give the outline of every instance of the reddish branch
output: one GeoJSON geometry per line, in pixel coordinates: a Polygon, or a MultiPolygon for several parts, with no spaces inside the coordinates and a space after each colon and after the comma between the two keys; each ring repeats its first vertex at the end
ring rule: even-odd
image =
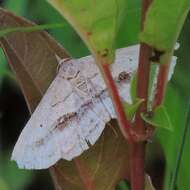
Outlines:
{"type": "MultiPolygon", "coordinates": [[[[130,178],[132,190],[144,190],[145,170],[144,172],[145,160],[145,141],[137,142],[133,141],[130,134],[131,124],[127,119],[121,102],[117,88],[112,77],[111,73],[109,69],[109,65],[105,64],[102,67],[103,74],[112,98],[113,103],[116,110],[117,116],[120,126],[121,130],[126,138],[128,138],[130,150],[129,154],[130,160],[130,178]]],[[[145,44],[141,44],[140,51],[139,60],[139,64],[137,78],[137,96],[145,100],[139,109],[136,115],[135,124],[133,128],[135,133],[146,136],[146,127],[145,123],[140,116],[140,113],[146,111],[147,105],[149,80],[150,66],[151,48],[145,44]]],[[[150,0],[143,0],[142,17],[142,29],[143,27],[144,20],[145,18],[145,14],[150,3],[150,0]]]]}
{"type": "Polygon", "coordinates": [[[130,121],[127,120],[124,109],[123,108],[121,100],[116,86],[112,76],[109,68],[109,64],[105,64],[103,65],[102,66],[103,75],[105,79],[105,80],[111,95],[114,106],[114,107],[116,110],[116,112],[119,123],[120,128],[122,132],[126,139],[131,140],[131,136],[129,132],[130,125],[130,121]]]}
{"type": "MultiPolygon", "coordinates": [[[[150,59],[152,51],[152,49],[147,45],[143,43],[141,43],[140,49],[139,62],[137,74],[137,96],[145,100],[141,105],[136,114],[133,128],[135,132],[141,136],[146,136],[146,125],[145,123],[142,119],[140,114],[147,111],[148,89],[149,84],[150,64],[151,64],[150,59]]],[[[129,151],[130,163],[130,178],[131,186],[132,190],[144,190],[145,180],[145,148],[146,144],[145,140],[140,142],[133,142],[129,144],[130,153],[129,151]]],[[[146,12],[150,4],[150,0],[143,0],[142,9],[142,17],[141,26],[143,30],[146,12]]]]}
{"type": "MultiPolygon", "coordinates": [[[[141,44],[139,60],[139,64],[137,78],[137,95],[139,98],[143,98],[145,100],[137,111],[134,124],[133,129],[139,136],[146,136],[146,125],[144,121],[142,119],[140,114],[147,111],[148,88],[149,80],[150,63],[149,59],[151,55],[151,48],[144,44],[141,44]]],[[[141,141],[139,142],[133,142],[129,144],[130,152],[130,178],[132,190],[144,190],[145,170],[145,141],[141,141]]]]}
{"type": "MultiPolygon", "coordinates": [[[[105,64],[102,67],[103,74],[112,98],[113,103],[116,110],[117,116],[120,126],[121,130],[129,143],[129,150],[130,170],[130,174],[131,190],[144,190],[145,180],[145,156],[147,132],[147,127],[148,127],[141,117],[141,113],[147,111],[147,106],[149,83],[150,69],[151,63],[150,59],[152,52],[152,48],[145,44],[141,43],[140,49],[138,70],[137,71],[137,96],[142,99],[144,99],[144,101],[139,108],[135,116],[135,120],[133,124],[132,124],[127,120],[117,88],[112,77],[111,73],[109,69],[109,65],[105,64]],[[133,135],[139,136],[142,139],[139,141],[136,140],[133,135]]],[[[157,84],[153,107],[155,107],[161,104],[164,98],[167,81],[168,72],[169,64],[165,64],[160,66],[157,80],[157,84]]],[[[143,31],[145,16],[148,8],[152,0],[143,0],[142,6],[142,16],[141,27],[143,31]]]]}
{"type": "Polygon", "coordinates": [[[159,70],[158,76],[157,79],[157,83],[154,100],[154,104],[153,106],[154,108],[160,105],[162,102],[163,101],[166,89],[168,74],[170,63],[169,65],[170,59],[169,62],[162,65],[160,65],[159,70]]]}

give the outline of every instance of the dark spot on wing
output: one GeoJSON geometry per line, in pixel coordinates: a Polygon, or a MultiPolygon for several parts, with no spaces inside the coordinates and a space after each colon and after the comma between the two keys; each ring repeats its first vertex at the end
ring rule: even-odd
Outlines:
{"type": "Polygon", "coordinates": [[[131,77],[129,72],[124,71],[120,73],[118,77],[118,82],[125,81],[130,81],[131,77]]]}
{"type": "Polygon", "coordinates": [[[129,61],[132,62],[134,60],[131,58],[129,58],[129,61]]]}
{"type": "Polygon", "coordinates": [[[57,123],[56,128],[60,129],[61,131],[67,124],[67,123],[72,121],[77,115],[77,113],[75,112],[70,112],[72,113],[68,113],[64,115],[57,120],[57,123]]]}
{"type": "Polygon", "coordinates": [[[44,139],[39,139],[41,140],[36,141],[36,143],[35,143],[37,147],[42,146],[44,143],[44,139]]]}

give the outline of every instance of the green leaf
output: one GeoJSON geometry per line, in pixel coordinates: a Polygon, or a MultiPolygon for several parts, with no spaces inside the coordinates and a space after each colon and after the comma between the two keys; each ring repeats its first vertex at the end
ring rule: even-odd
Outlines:
{"type": "Polygon", "coordinates": [[[127,0],[98,0],[94,1],[84,0],[77,0],[79,1],[72,0],[68,1],[64,0],[48,0],[71,24],[79,34],[99,63],[112,63],[114,59],[114,55],[115,41],[119,27],[126,12],[127,4],[127,0]]]}
{"type": "Polygon", "coordinates": [[[128,5],[127,8],[125,18],[124,18],[119,31],[119,35],[117,36],[116,43],[117,48],[124,47],[135,44],[139,43],[139,34],[140,30],[141,10],[141,0],[127,0],[128,5]]]}
{"type": "Polygon", "coordinates": [[[170,118],[165,107],[162,105],[161,105],[157,107],[154,111],[152,115],[150,114],[141,113],[141,116],[144,121],[155,127],[157,127],[164,128],[169,130],[173,130],[172,124],[170,120],[170,118]]]}
{"type": "Polygon", "coordinates": [[[20,190],[24,188],[32,179],[33,178],[33,174],[32,171],[20,170],[18,168],[15,162],[10,162],[9,157],[5,152],[5,154],[1,154],[0,161],[0,190],[20,190]]]}
{"type": "Polygon", "coordinates": [[[124,106],[125,114],[126,114],[128,119],[130,120],[133,119],[134,116],[137,110],[141,104],[144,100],[142,99],[136,98],[132,104],[128,103],[129,102],[124,102],[124,106]]]}
{"type": "Polygon", "coordinates": [[[46,1],[33,1],[32,4],[32,9],[30,6],[30,11],[28,11],[29,16],[28,17],[32,20],[39,20],[43,23],[63,23],[64,25],[64,29],[62,30],[53,29],[49,30],[50,34],[61,44],[65,47],[72,57],[78,58],[83,57],[89,55],[89,51],[72,27],[55,8],[46,1]]]}
{"type": "MultiPolygon", "coordinates": [[[[186,97],[182,96],[181,95],[176,87],[177,86],[169,85],[167,91],[167,92],[164,103],[167,109],[174,127],[174,131],[171,133],[170,131],[159,128],[158,129],[156,133],[156,136],[162,146],[162,148],[164,152],[166,163],[165,175],[164,184],[164,190],[169,190],[170,185],[171,181],[171,178],[175,169],[177,154],[180,144],[181,139],[182,131],[185,125],[185,119],[186,114],[185,111],[187,107],[187,101],[186,97]]],[[[189,164],[190,156],[189,152],[190,140],[190,130],[188,130],[186,142],[180,167],[179,175],[177,183],[177,187],[179,187],[179,189],[183,189],[185,190],[189,188],[189,164]]]]}
{"type": "Polygon", "coordinates": [[[190,14],[187,18],[179,39],[180,46],[181,47],[177,50],[176,55],[179,59],[177,60],[178,62],[177,66],[175,70],[175,74],[173,78],[175,82],[177,88],[184,96],[189,97],[190,97],[190,91],[188,87],[189,87],[190,81],[189,73],[190,69],[190,65],[189,62],[190,58],[189,39],[189,34],[190,18],[190,14]]]}
{"type": "Polygon", "coordinates": [[[175,84],[171,84],[175,85],[172,92],[170,90],[166,99],[166,103],[168,108],[172,110],[170,115],[172,120],[173,119],[172,123],[175,124],[175,128],[174,133],[170,133],[170,135],[166,134],[162,135],[164,131],[160,131],[159,138],[160,138],[167,156],[166,180],[165,181],[165,189],[169,190],[172,186],[172,179],[175,175],[177,163],[180,165],[177,172],[177,180],[173,179],[176,181],[176,187],[179,189],[185,189],[183,190],[189,189],[189,172],[190,162],[189,164],[190,156],[189,152],[190,142],[190,125],[187,126],[187,110],[190,108],[188,103],[190,95],[189,84],[190,80],[189,73],[190,67],[189,60],[190,56],[189,51],[189,31],[190,19],[189,15],[182,32],[179,40],[180,44],[180,48],[177,53],[177,55],[179,58],[177,68],[175,72],[174,78],[175,84]],[[184,148],[183,152],[179,161],[179,151],[182,147],[182,141],[185,141],[184,148]],[[167,147],[166,144],[166,136],[167,138],[167,147]],[[187,127],[188,129],[184,129],[187,127]]]}
{"type": "Polygon", "coordinates": [[[17,14],[22,15],[26,13],[25,10],[26,12],[26,6],[27,8],[28,1],[24,0],[14,0],[14,4],[12,0],[5,0],[7,1],[3,1],[3,7],[4,7],[8,10],[17,14]]]}
{"type": "Polygon", "coordinates": [[[0,189],[3,190],[9,190],[8,186],[4,180],[0,178],[0,189]]]}
{"type": "Polygon", "coordinates": [[[33,32],[41,30],[56,28],[61,28],[65,26],[61,23],[57,23],[59,24],[50,24],[40,25],[25,27],[27,26],[19,27],[14,27],[2,29],[0,31],[0,38],[10,34],[12,33],[19,32],[33,32]]]}
{"type": "Polygon", "coordinates": [[[188,0],[154,0],[151,5],[147,13],[145,22],[144,29],[140,36],[141,41],[146,43],[158,50],[166,52],[168,52],[172,51],[183,25],[186,17],[190,8],[190,1],[188,0]]]}
{"type": "Polygon", "coordinates": [[[182,160],[182,158],[184,151],[186,139],[188,138],[188,130],[190,126],[190,98],[189,101],[187,105],[187,111],[185,121],[186,119],[185,124],[183,128],[181,133],[181,137],[179,143],[179,147],[177,152],[176,161],[174,166],[174,170],[173,170],[171,178],[170,187],[169,189],[171,190],[175,189],[177,182],[177,181],[179,175],[179,171],[182,160]]]}

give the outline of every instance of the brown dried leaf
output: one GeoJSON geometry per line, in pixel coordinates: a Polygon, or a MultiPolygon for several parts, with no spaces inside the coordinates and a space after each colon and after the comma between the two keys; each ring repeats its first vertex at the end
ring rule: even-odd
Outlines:
{"type": "MultiPolygon", "coordinates": [[[[128,170],[126,165],[127,161],[127,156],[126,141],[121,135],[118,127],[115,129],[110,126],[107,126],[97,143],[82,155],[71,162],[63,161],[58,162],[52,169],[54,173],[57,178],[57,183],[61,184],[58,190],[66,189],[81,190],[85,189],[86,190],[114,190],[117,183],[122,179],[126,177],[126,173],[128,170]],[[64,174],[61,172],[64,171],[64,174]]],[[[112,125],[117,126],[116,123],[111,122],[112,125]]]]}
{"type": "MultiPolygon", "coordinates": [[[[1,46],[4,50],[9,62],[12,69],[15,73],[21,87],[29,108],[31,112],[34,110],[50,83],[53,79],[56,73],[57,62],[56,59],[55,54],[61,57],[67,57],[69,56],[63,48],[57,43],[45,32],[32,32],[30,33],[15,33],[8,36],[0,39],[1,46]]],[[[25,19],[18,17],[11,13],[1,8],[0,9],[0,28],[2,29],[7,27],[26,26],[30,26],[34,24],[25,19]]]]}
{"type": "MultiPolygon", "coordinates": [[[[70,162],[61,160],[57,164],[50,168],[51,173],[57,190],[114,190],[118,181],[126,176],[127,169],[126,165],[127,161],[127,154],[126,143],[123,137],[122,137],[118,128],[107,126],[98,142],[81,156],[70,162]]],[[[54,54],[56,54],[61,57],[68,57],[68,55],[63,48],[62,48],[45,32],[35,32],[31,33],[16,33],[12,34],[7,37],[0,39],[0,43],[4,50],[9,61],[11,67],[16,74],[29,108],[31,112],[34,110],[56,73],[56,68],[57,62],[54,54]]],[[[32,25],[32,23],[24,19],[2,9],[0,9],[0,27],[27,26],[32,25]]],[[[118,125],[114,124],[112,125],[116,126],[118,125]]]]}

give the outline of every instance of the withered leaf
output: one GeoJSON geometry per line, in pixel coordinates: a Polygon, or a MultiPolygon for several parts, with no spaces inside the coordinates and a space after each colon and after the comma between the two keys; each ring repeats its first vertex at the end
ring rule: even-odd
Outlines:
{"type": "Polygon", "coordinates": [[[68,161],[61,161],[56,164],[52,169],[56,177],[58,183],[61,184],[60,189],[64,189],[83,190],[83,189],[90,190],[114,190],[116,185],[119,181],[127,176],[127,152],[126,143],[124,139],[121,135],[116,123],[112,123],[110,124],[116,127],[107,126],[103,133],[101,137],[94,146],[93,146],[79,157],[74,160],[68,164],[68,161]]]}
{"type": "MultiPolygon", "coordinates": [[[[81,156],[70,162],[61,160],[54,166],[50,168],[50,169],[54,182],[56,190],[85,190],[114,190],[118,181],[127,176],[127,150],[125,141],[117,127],[116,123],[111,123],[115,127],[107,126],[98,142],[81,156]]],[[[31,112],[34,110],[50,83],[56,75],[57,60],[56,62],[55,54],[62,58],[69,56],[67,52],[45,32],[32,32],[30,33],[15,33],[0,39],[1,46],[4,50],[10,65],[12,69],[15,73],[27,102],[29,108],[31,112]]],[[[5,10],[0,9],[0,28],[18,26],[30,26],[34,24],[5,10]]]]}
{"type": "MultiPolygon", "coordinates": [[[[55,55],[56,54],[60,57],[69,57],[68,53],[57,43],[45,32],[32,32],[30,33],[15,33],[8,36],[0,39],[0,43],[5,52],[6,55],[12,69],[15,73],[21,87],[27,103],[29,108],[31,112],[34,110],[42,96],[45,92],[50,83],[53,79],[56,73],[57,61],[55,55]]],[[[0,9],[0,28],[2,29],[7,27],[26,26],[30,26],[34,24],[30,22],[23,18],[17,16],[1,8],[0,9]]]]}

